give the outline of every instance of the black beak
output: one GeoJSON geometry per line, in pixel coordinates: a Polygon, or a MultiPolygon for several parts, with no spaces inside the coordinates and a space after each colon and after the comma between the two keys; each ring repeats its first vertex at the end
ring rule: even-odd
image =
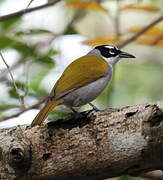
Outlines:
{"type": "Polygon", "coordinates": [[[135,56],[128,53],[122,51],[119,55],[120,58],[135,58],[135,56]]]}

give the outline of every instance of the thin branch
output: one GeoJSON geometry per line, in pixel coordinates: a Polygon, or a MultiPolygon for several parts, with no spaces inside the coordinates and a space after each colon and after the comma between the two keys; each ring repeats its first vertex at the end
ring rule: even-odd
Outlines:
{"type": "Polygon", "coordinates": [[[26,9],[31,5],[34,0],[31,0],[28,4],[26,8],[26,9]]]}
{"type": "Polygon", "coordinates": [[[20,101],[21,106],[22,104],[22,100],[20,95],[15,81],[12,73],[9,66],[6,61],[1,52],[0,51],[0,55],[4,63],[5,64],[8,71],[10,75],[13,85],[18,96],[20,101]]]}
{"type": "Polygon", "coordinates": [[[151,28],[151,27],[155,26],[155,25],[163,20],[163,13],[162,15],[148,25],[146,26],[138,32],[134,34],[134,35],[123,41],[117,44],[119,45],[116,45],[120,48],[124,47],[126,45],[135,40],[145,32],[151,28]]]}
{"type": "Polygon", "coordinates": [[[27,111],[38,107],[39,106],[44,102],[46,101],[48,97],[45,97],[41,99],[36,103],[28,107],[23,107],[25,108],[21,109],[22,110],[18,112],[9,116],[7,116],[2,119],[0,119],[0,122],[13,118],[17,117],[27,111]]]}
{"type": "Polygon", "coordinates": [[[0,21],[2,21],[15,17],[21,16],[28,13],[38,10],[51,6],[55,4],[61,0],[53,0],[55,1],[49,2],[47,3],[42,5],[31,8],[26,9],[26,8],[22,10],[18,11],[17,12],[2,16],[0,16],[0,21]]]}
{"type": "MultiPolygon", "coordinates": [[[[1,71],[0,76],[0,81],[4,81],[8,80],[7,76],[8,70],[7,69],[3,69],[5,70],[1,71]]],[[[15,69],[19,66],[24,62],[22,58],[20,59],[14,64],[10,67],[10,70],[14,70],[15,69]]]]}

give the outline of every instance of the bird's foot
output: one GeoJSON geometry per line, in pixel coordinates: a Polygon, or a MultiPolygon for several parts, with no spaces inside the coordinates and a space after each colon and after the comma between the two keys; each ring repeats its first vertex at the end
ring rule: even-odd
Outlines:
{"type": "Polygon", "coordinates": [[[73,113],[78,114],[80,113],[72,107],[69,109],[71,109],[73,113]]]}
{"type": "Polygon", "coordinates": [[[93,104],[92,103],[88,103],[93,109],[91,110],[96,111],[100,111],[100,109],[93,104]]]}

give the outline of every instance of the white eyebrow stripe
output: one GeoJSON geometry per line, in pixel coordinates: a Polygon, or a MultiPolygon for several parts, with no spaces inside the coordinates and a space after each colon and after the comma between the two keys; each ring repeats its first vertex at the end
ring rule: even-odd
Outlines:
{"type": "Polygon", "coordinates": [[[110,49],[114,49],[114,47],[112,46],[106,45],[108,46],[103,46],[110,49]]]}

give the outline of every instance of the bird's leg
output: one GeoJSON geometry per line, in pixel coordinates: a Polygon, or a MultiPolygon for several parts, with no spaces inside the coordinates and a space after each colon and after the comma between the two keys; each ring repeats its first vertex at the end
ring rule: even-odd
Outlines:
{"type": "Polygon", "coordinates": [[[79,112],[77,111],[73,108],[72,107],[70,108],[73,112],[73,113],[77,114],[79,112]]]}
{"type": "Polygon", "coordinates": [[[99,111],[100,109],[96,107],[96,106],[91,103],[87,103],[94,109],[92,110],[99,111]]]}
{"type": "Polygon", "coordinates": [[[72,112],[70,116],[72,116],[70,118],[72,119],[73,116],[73,120],[78,120],[79,122],[79,119],[83,119],[83,114],[79,112],[72,107],[69,108],[73,111],[73,114],[72,112]]]}

